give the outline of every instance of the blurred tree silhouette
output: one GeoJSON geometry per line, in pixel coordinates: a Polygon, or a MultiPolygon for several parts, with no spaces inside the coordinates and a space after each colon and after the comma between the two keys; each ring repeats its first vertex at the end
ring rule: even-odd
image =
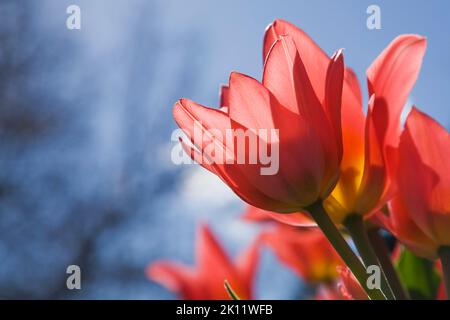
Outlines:
{"type": "MultiPolygon", "coordinates": [[[[158,161],[158,149],[167,144],[173,127],[169,107],[178,96],[181,84],[186,91],[194,81],[183,82],[184,76],[192,64],[193,46],[187,46],[178,59],[177,82],[161,88],[163,72],[161,68],[167,50],[181,49],[195,39],[189,37],[164,50],[161,32],[158,28],[157,7],[153,1],[137,1],[120,35],[106,30],[106,34],[115,45],[100,42],[100,55],[86,45],[99,41],[94,27],[89,34],[84,29],[76,35],[64,29],[64,15],[50,20],[49,9],[64,13],[67,3],[4,0],[0,4],[0,258],[0,298],[69,298],[73,297],[102,298],[127,298],[139,296],[152,297],[152,285],[145,279],[144,268],[150,258],[161,253],[151,251],[156,247],[164,251],[158,233],[164,224],[155,213],[155,199],[164,195],[173,186],[176,169],[158,161]],[[71,264],[80,265],[82,272],[82,291],[72,292],[66,289],[66,267],[71,264]],[[136,225],[146,227],[134,239],[149,254],[128,259],[128,235],[136,225]],[[122,247],[116,247],[115,241],[121,241],[122,247]]],[[[82,8],[98,13],[104,1],[84,2],[82,8]]],[[[114,8],[118,12],[128,4],[123,2],[114,8]]]]}

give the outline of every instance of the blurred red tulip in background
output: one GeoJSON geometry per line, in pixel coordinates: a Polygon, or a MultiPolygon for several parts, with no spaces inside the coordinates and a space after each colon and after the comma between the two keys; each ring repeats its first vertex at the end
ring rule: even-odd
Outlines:
{"type": "Polygon", "coordinates": [[[338,268],[340,279],[338,285],[339,290],[341,295],[343,299],[350,300],[368,300],[368,297],[361,286],[351,272],[347,267],[338,268]]]}
{"type": "Polygon", "coordinates": [[[336,279],[338,275],[336,267],[343,264],[343,263],[331,245],[328,240],[318,228],[310,228],[304,229],[295,228],[278,223],[275,227],[268,231],[264,231],[261,237],[262,241],[268,245],[279,259],[290,268],[299,276],[307,282],[314,285],[325,283],[332,284],[336,279]]]}
{"type": "Polygon", "coordinates": [[[259,244],[258,239],[244,252],[239,256],[235,263],[230,260],[207,226],[200,226],[198,233],[196,255],[196,267],[190,267],[170,261],[159,261],[152,264],[147,268],[146,273],[149,278],[163,285],[175,293],[179,295],[180,298],[190,300],[220,300],[231,299],[224,287],[224,281],[227,280],[240,299],[253,299],[253,284],[258,264],[259,255],[258,248],[259,244]]]}

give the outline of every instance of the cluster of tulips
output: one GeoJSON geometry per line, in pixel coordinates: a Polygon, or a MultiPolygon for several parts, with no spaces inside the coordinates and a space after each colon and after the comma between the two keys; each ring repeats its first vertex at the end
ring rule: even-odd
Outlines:
{"type": "Polygon", "coordinates": [[[224,140],[212,133],[211,129],[222,132],[230,128],[277,129],[277,139],[269,142],[279,147],[279,171],[273,175],[260,175],[259,164],[199,162],[202,166],[216,175],[250,206],[245,214],[246,219],[259,221],[261,233],[249,248],[234,262],[229,259],[207,226],[200,226],[197,242],[197,266],[192,268],[166,261],[155,262],[147,268],[147,275],[187,299],[226,299],[230,297],[245,299],[254,298],[252,290],[260,246],[269,246],[282,262],[316,289],[315,299],[445,299],[450,291],[450,164],[445,160],[450,150],[450,136],[444,127],[414,106],[402,124],[402,114],[410,92],[418,76],[427,43],[426,38],[416,35],[401,35],[394,39],[367,69],[368,101],[367,114],[363,110],[361,90],[356,75],[344,63],[343,50],[338,50],[329,58],[305,32],[286,21],[276,20],[266,30],[263,47],[264,68],[262,82],[234,71],[230,76],[229,84],[221,89],[220,109],[209,108],[187,99],[182,99],[175,104],[173,111],[175,120],[191,141],[181,141],[188,154],[195,160],[205,157],[214,158],[212,151],[194,139],[193,132],[199,124],[209,140],[226,151],[228,147],[224,140]],[[370,285],[370,266],[380,269],[378,286],[370,285]]]}

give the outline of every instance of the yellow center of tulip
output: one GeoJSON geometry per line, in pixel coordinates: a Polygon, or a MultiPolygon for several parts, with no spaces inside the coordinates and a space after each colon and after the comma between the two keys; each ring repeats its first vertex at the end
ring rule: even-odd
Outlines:
{"type": "Polygon", "coordinates": [[[341,165],[341,174],[338,183],[328,198],[324,202],[325,209],[335,223],[339,224],[350,214],[354,213],[355,206],[364,172],[364,160],[365,156],[364,145],[364,139],[359,132],[343,128],[344,148],[344,156],[341,165]]]}

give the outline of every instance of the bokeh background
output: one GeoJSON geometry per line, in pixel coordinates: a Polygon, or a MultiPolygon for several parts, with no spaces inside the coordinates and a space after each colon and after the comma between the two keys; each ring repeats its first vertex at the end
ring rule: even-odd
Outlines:
{"type": "MultiPolygon", "coordinates": [[[[146,279],[144,272],[146,265],[162,257],[193,264],[195,230],[200,222],[208,222],[230,254],[234,255],[249,243],[258,231],[258,227],[241,221],[239,217],[245,205],[214,176],[194,165],[175,166],[170,159],[172,132],[176,127],[171,117],[172,104],[180,97],[189,97],[206,105],[217,106],[219,85],[227,82],[229,71],[236,70],[260,78],[262,67],[262,39],[265,27],[276,18],[284,18],[304,29],[329,53],[344,46],[346,63],[356,71],[365,90],[365,70],[382,49],[396,36],[402,33],[418,33],[428,37],[428,48],[420,77],[409,100],[450,128],[448,97],[450,78],[450,44],[449,1],[383,1],[379,0],[307,1],[115,0],[40,0],[0,0],[0,298],[111,299],[171,299],[176,297],[160,286],[146,279]],[[71,264],[80,265],[82,272],[82,290],[69,291],[66,287],[66,267],[71,264]],[[371,3],[381,6],[382,29],[370,31],[366,26],[366,9],[371,3]],[[66,29],[66,8],[72,4],[81,6],[82,30],[66,29]]],[[[309,289],[292,273],[277,262],[272,253],[264,250],[258,276],[256,297],[274,299],[308,297],[309,289]]]]}

